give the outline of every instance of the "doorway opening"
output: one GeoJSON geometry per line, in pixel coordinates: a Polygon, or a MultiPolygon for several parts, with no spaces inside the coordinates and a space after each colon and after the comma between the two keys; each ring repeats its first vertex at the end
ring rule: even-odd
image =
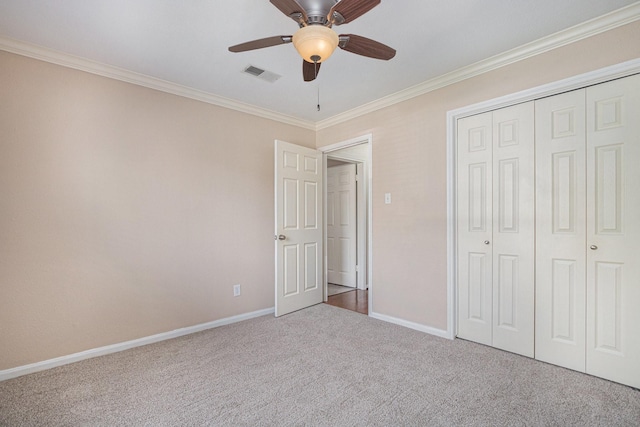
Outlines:
{"type": "Polygon", "coordinates": [[[370,291],[371,281],[371,197],[371,135],[319,149],[324,152],[323,161],[325,172],[325,225],[324,229],[325,265],[325,303],[365,314],[371,313],[372,300],[370,291]]]}

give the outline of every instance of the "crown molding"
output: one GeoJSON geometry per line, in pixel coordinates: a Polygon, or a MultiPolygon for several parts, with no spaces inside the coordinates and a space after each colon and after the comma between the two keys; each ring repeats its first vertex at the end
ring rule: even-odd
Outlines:
{"type": "Polygon", "coordinates": [[[12,53],[101,76],[179,96],[268,119],[314,131],[316,127],[314,122],[304,120],[241,102],[160,79],[64,53],[54,50],[4,37],[0,37],[0,49],[12,53]]]}
{"type": "Polygon", "coordinates": [[[5,51],[137,85],[260,117],[311,130],[318,131],[419,96],[479,75],[581,40],[607,31],[635,21],[640,20],[640,1],[630,5],[532,42],[451,72],[329,118],[316,122],[305,120],[181,85],[116,67],[31,44],[0,36],[0,49],[5,51]]]}
{"type": "Polygon", "coordinates": [[[416,97],[459,82],[514,63],[552,50],[636,21],[640,19],[640,1],[628,6],[526,44],[505,52],[416,85],[407,89],[366,104],[316,123],[316,131],[324,129],[416,97]]]}

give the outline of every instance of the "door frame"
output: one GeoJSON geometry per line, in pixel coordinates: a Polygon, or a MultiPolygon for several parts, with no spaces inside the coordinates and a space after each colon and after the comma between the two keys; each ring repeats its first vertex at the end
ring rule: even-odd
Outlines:
{"type": "Polygon", "coordinates": [[[457,177],[456,163],[457,119],[494,110],[581,88],[640,73],[640,58],[628,61],[522,91],[452,110],[447,112],[446,123],[447,177],[447,326],[446,337],[453,340],[457,334],[457,277],[456,272],[457,242],[456,229],[457,215],[456,196],[457,177]]]}
{"type": "MultiPolygon", "coordinates": [[[[325,155],[327,160],[337,160],[347,164],[355,165],[356,175],[359,179],[356,182],[356,193],[355,197],[356,203],[356,252],[355,257],[356,267],[368,265],[366,257],[367,252],[366,248],[367,234],[367,218],[366,213],[369,209],[362,209],[366,207],[366,200],[365,193],[368,185],[365,185],[367,169],[365,164],[368,160],[360,160],[356,159],[351,156],[335,155],[329,153],[325,155]]],[[[356,276],[356,289],[363,290],[367,289],[367,273],[366,269],[357,269],[356,276]]],[[[329,166],[325,172],[328,175],[329,166]]],[[[328,201],[326,194],[324,199],[328,201]]],[[[327,246],[327,256],[329,249],[327,246]]]]}
{"type": "MultiPolygon", "coordinates": [[[[368,288],[368,312],[370,316],[373,311],[372,309],[373,303],[373,278],[372,267],[373,253],[372,249],[373,245],[372,226],[372,145],[373,140],[372,134],[367,134],[362,136],[343,141],[322,147],[316,149],[323,154],[323,163],[325,184],[324,187],[324,220],[323,218],[324,237],[324,301],[327,301],[328,280],[327,265],[327,246],[326,241],[327,235],[326,216],[327,218],[326,201],[326,191],[327,187],[326,182],[327,158],[332,155],[330,153],[346,148],[367,143],[366,176],[366,193],[368,198],[367,202],[367,245],[366,262],[367,266],[366,285],[368,288]]],[[[344,159],[353,161],[353,159],[348,159],[347,156],[343,156],[344,159]]],[[[342,156],[336,156],[337,159],[342,156]]]]}

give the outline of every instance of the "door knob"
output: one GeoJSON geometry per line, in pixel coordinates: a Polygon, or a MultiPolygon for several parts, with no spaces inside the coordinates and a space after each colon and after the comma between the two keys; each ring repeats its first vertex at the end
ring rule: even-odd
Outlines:
{"type": "Polygon", "coordinates": [[[592,250],[597,250],[598,248],[599,247],[595,245],[591,245],[590,248],[592,250]]]}
{"type": "Polygon", "coordinates": [[[286,240],[286,236],[284,235],[280,235],[276,236],[277,240],[286,240]]]}
{"type": "Polygon", "coordinates": [[[489,245],[490,243],[490,241],[489,240],[485,240],[484,243],[485,245],[489,245]]]}

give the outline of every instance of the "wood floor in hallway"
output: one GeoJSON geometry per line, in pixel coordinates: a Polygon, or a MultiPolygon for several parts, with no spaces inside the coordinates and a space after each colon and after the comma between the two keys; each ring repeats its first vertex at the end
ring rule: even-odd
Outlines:
{"type": "Polygon", "coordinates": [[[327,304],[357,312],[363,314],[368,315],[368,290],[354,290],[351,291],[334,295],[328,297],[327,304]]]}

